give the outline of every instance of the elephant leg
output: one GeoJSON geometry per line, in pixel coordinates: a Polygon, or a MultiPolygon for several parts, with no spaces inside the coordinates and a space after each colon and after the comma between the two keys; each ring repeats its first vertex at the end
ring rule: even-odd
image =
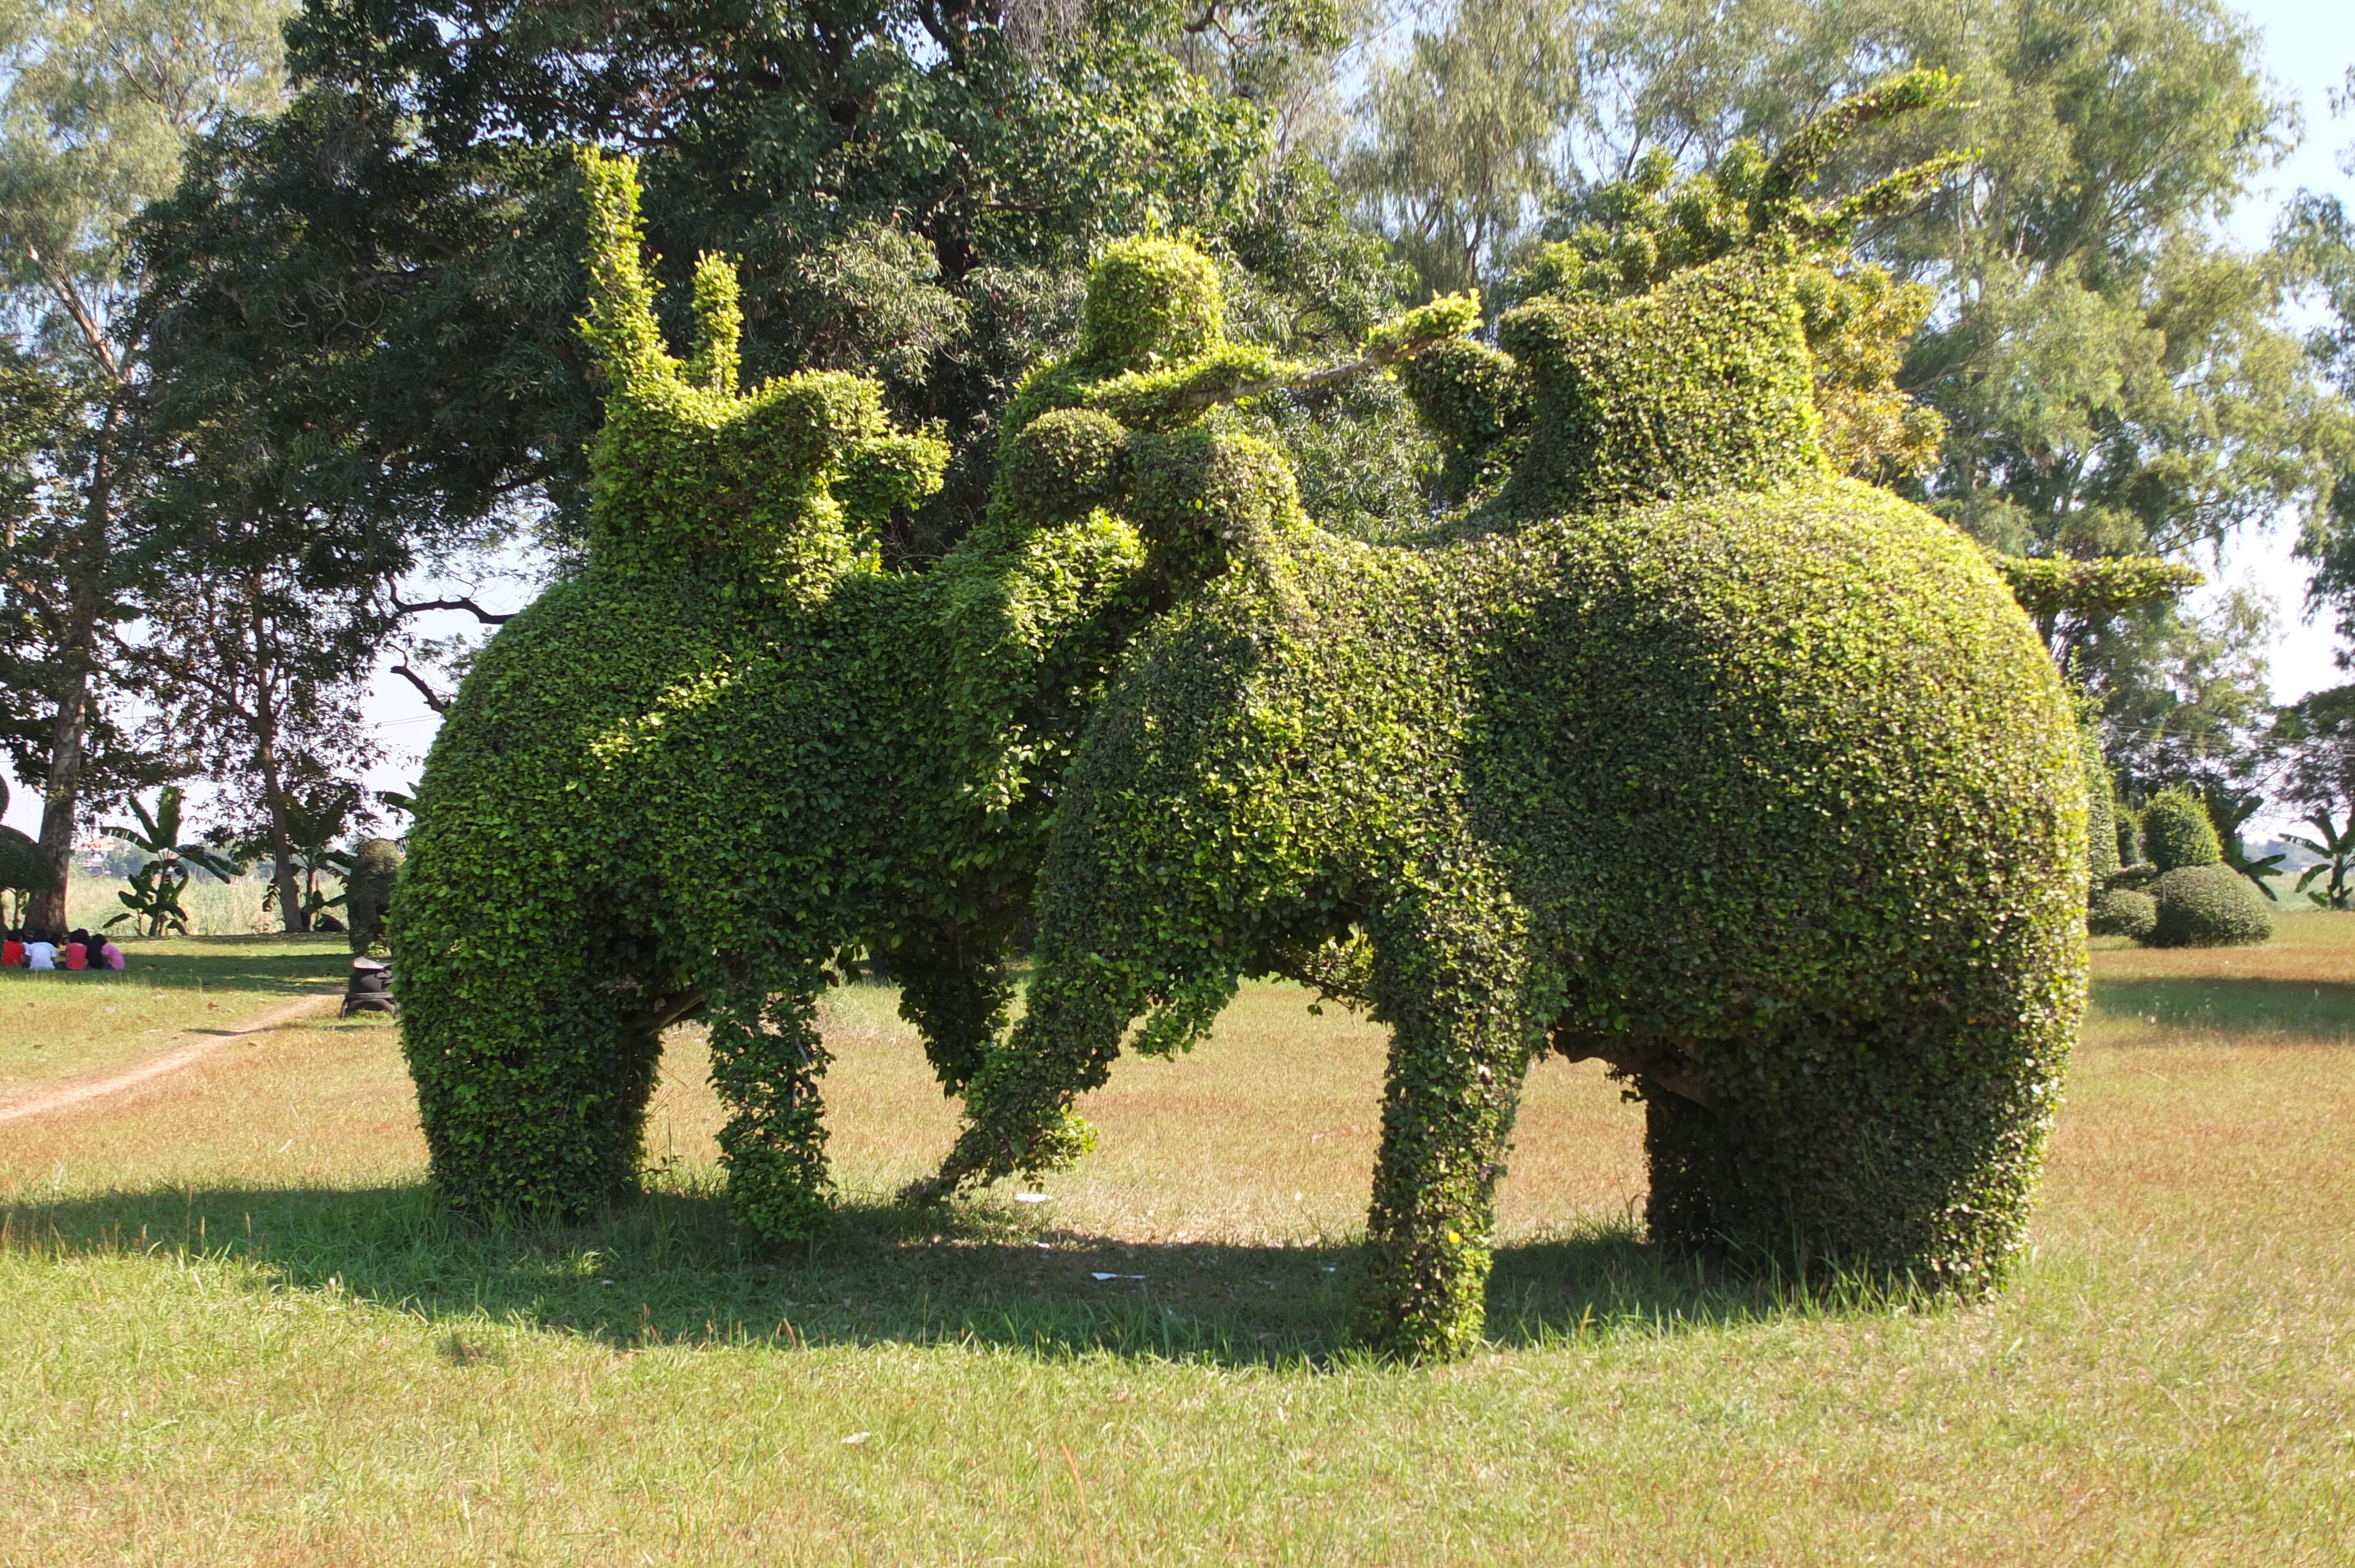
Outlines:
{"type": "Polygon", "coordinates": [[[492,944],[471,941],[478,914],[470,899],[446,923],[423,878],[401,924],[396,982],[401,1003],[402,1044],[414,1079],[435,1182],[453,1207],[476,1214],[512,1213],[570,1221],[634,1190],[642,1158],[645,1118],[660,1057],[660,1001],[616,979],[628,975],[627,958],[593,914],[538,926],[527,940],[492,944]]]}
{"type": "Polygon", "coordinates": [[[1815,1071],[1793,1076],[1771,1094],[1726,1095],[1704,1107],[1644,1083],[1653,1185],[1646,1215],[1656,1239],[1698,1246],[1726,1246],[1786,1266],[1828,1266],[1883,1281],[1976,1294],[1996,1282],[2021,1241],[2052,1106],[2058,1054],[2039,1054],[2055,1033],[2033,1016],[2022,1026],[1985,1017],[1954,1020],[1942,1032],[1915,1022],[1902,1037],[1865,1031],[1847,1040],[1814,1041],[1815,1071]]]}
{"type": "Polygon", "coordinates": [[[1093,1145],[1089,1129],[1070,1110],[1076,1097],[1103,1084],[1118,1056],[1128,1022],[1146,1007],[1143,992],[1108,982],[1074,957],[1064,963],[1046,955],[1030,990],[1025,1016],[1003,1047],[989,1053],[965,1089],[966,1121],[957,1143],[936,1175],[909,1186],[902,1197],[919,1202],[942,1199],[961,1186],[997,1181],[1016,1172],[1059,1169],[1071,1163],[1093,1145]]]}
{"type": "Polygon", "coordinates": [[[718,1136],[731,1208],[741,1224],[768,1240],[799,1239],[811,1234],[832,1204],[819,1080],[831,1059],[815,1019],[819,978],[813,965],[795,986],[775,994],[758,990],[743,997],[715,996],[709,1006],[711,1082],[733,1114],[718,1136]]]}
{"type": "Polygon", "coordinates": [[[1460,1355],[1479,1342],[1484,1330],[1494,1194],[1526,1069],[1541,1044],[1550,999],[1537,994],[1542,978],[1510,901],[1468,890],[1382,916],[1374,932],[1380,1010],[1394,1029],[1357,1326],[1359,1337],[1378,1349],[1414,1357],[1460,1355]]]}
{"type": "Polygon", "coordinates": [[[923,1036],[927,1056],[948,1094],[964,1090],[1003,1031],[1013,993],[1009,968],[1002,951],[965,947],[952,936],[942,943],[903,946],[894,962],[902,989],[899,1012],[923,1036]]]}
{"type": "Polygon", "coordinates": [[[1672,1246],[1704,1250],[1723,1245],[1748,1208],[1730,1114],[1696,1102],[1639,1077],[1638,1086],[1646,1106],[1646,1143],[1650,1180],[1646,1203],[1646,1227],[1652,1241],[1672,1246]]]}

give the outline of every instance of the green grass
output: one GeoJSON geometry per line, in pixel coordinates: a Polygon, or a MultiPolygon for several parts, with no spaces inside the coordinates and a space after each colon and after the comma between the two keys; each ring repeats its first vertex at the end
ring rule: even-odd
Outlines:
{"type": "Polygon", "coordinates": [[[122,971],[40,972],[0,968],[0,1099],[50,1080],[118,1066],[153,1052],[181,1032],[219,1026],[273,1001],[332,988],[351,963],[344,938],[263,937],[150,939],[117,937],[127,960],[122,971]]]}
{"type": "Polygon", "coordinates": [[[933,1216],[895,1210],[885,1195],[943,1149],[954,1121],[883,990],[859,987],[829,1001],[832,1120],[847,1207],[817,1244],[777,1254],[745,1245],[715,1196],[712,1102],[692,1030],[675,1036],[653,1116],[654,1194],[601,1224],[567,1231],[488,1229],[451,1221],[432,1200],[393,1030],[372,1018],[261,1035],[131,1097],[0,1129],[0,1563],[2173,1563],[2338,1564],[2355,1557],[2355,1192],[2346,1164],[2355,1123],[2355,916],[2290,917],[2275,946],[2228,953],[2101,953],[2095,1015],[2074,1065],[2032,1254],[2011,1289],[1968,1308],[1677,1268],[1640,1244],[1638,1120],[1593,1066],[1546,1063],[1533,1075],[1504,1192],[1487,1353],[1444,1369],[1380,1366],[1341,1347],[1380,1096],[1380,1032],[1339,1013],[1312,1021],[1291,988],[1248,987],[1209,1044],[1178,1063],[1126,1061],[1087,1107],[1104,1146],[1030,1204],[1005,1193],[933,1216]]]}

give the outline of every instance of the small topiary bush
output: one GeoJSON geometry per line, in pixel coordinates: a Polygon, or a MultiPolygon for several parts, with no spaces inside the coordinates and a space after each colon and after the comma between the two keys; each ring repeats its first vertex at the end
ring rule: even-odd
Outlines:
{"type": "Polygon", "coordinates": [[[2154,947],[2208,947],[2259,944],[2273,936],[2273,918],[2261,896],[2243,876],[2226,864],[2211,863],[2184,865],[2165,873],[2149,885],[2148,895],[2155,904],[2155,919],[2145,940],[2154,947]]]}
{"type": "Polygon", "coordinates": [[[2143,810],[2140,825],[2143,846],[2150,863],[2162,873],[2219,863],[2222,858],[2221,842],[2200,796],[2186,789],[2177,789],[2159,792],[2143,810]]]}
{"type": "Polygon", "coordinates": [[[2086,925],[2091,935],[2126,937],[2139,942],[2148,940],[2158,920],[2158,905],[2150,894],[2132,888],[2119,887],[2097,890],[2092,896],[2086,925]]]}

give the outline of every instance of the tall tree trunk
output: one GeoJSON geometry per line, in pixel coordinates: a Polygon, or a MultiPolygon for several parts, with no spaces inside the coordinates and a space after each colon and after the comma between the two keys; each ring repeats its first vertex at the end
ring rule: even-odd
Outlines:
{"type": "Polygon", "coordinates": [[[28,917],[31,927],[56,931],[65,930],[71,848],[80,803],[79,785],[87,748],[94,648],[99,622],[108,605],[113,465],[110,441],[121,424],[122,408],[119,397],[107,409],[102,440],[94,458],[85,512],[75,542],[60,651],[67,675],[57,694],[38,847],[53,870],[51,886],[35,892],[28,917]]]}
{"type": "Polygon", "coordinates": [[[301,934],[310,929],[307,913],[304,906],[300,882],[293,865],[293,847],[286,825],[286,802],[275,754],[274,729],[265,717],[263,738],[256,758],[263,779],[269,834],[273,861],[273,880],[282,916],[282,930],[288,934],[301,934]]]}
{"type": "Polygon", "coordinates": [[[86,665],[77,671],[69,685],[59,695],[53,725],[48,774],[45,784],[38,848],[51,869],[51,885],[33,892],[28,916],[30,928],[59,931],[65,928],[70,856],[79,802],[78,785],[84,752],[83,742],[89,699],[89,673],[86,665]]]}

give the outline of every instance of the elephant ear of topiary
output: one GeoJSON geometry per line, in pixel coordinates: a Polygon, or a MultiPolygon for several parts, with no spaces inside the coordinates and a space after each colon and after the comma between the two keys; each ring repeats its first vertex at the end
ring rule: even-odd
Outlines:
{"type": "MultiPolygon", "coordinates": [[[[2254,945],[2264,942],[2274,934],[2273,918],[2260,896],[2242,874],[2220,862],[2180,866],[2164,873],[2149,885],[2148,896],[2155,906],[2155,917],[2146,939],[2150,946],[2166,948],[2254,945]]],[[[2113,894],[2113,897],[2134,896],[2129,894],[2113,894]]]]}

